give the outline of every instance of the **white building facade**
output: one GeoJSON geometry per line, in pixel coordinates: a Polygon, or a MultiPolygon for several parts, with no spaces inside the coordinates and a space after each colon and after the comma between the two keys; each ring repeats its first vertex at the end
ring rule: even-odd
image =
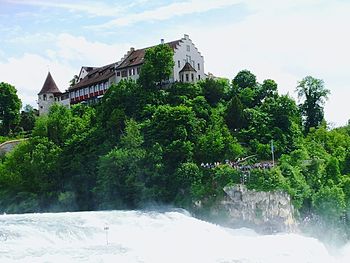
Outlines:
{"type": "MultiPolygon", "coordinates": [[[[82,67],[74,85],[68,89],[67,93],[61,93],[54,82],[50,73],[49,73],[44,85],[38,96],[39,114],[47,114],[51,105],[56,102],[67,106],[78,103],[95,103],[102,98],[106,91],[112,84],[120,82],[123,79],[131,79],[136,81],[139,77],[144,60],[145,53],[148,48],[138,49],[131,48],[120,61],[101,67],[82,67]]],[[[169,83],[180,82],[193,83],[207,78],[204,72],[204,58],[186,33],[183,38],[171,42],[165,43],[163,39],[160,43],[169,45],[172,49],[174,53],[173,57],[174,63],[173,71],[169,79],[169,83]]]]}
{"type": "MultiPolygon", "coordinates": [[[[172,48],[174,53],[173,57],[174,63],[173,71],[169,79],[170,83],[176,82],[196,82],[202,79],[205,79],[204,66],[204,58],[198,50],[188,35],[185,34],[183,38],[171,42],[165,43],[172,48]],[[181,78],[180,73],[185,67],[186,63],[190,64],[194,70],[189,76],[188,81],[181,78]]],[[[121,60],[116,67],[116,84],[122,79],[130,78],[134,80],[138,79],[144,59],[146,48],[142,49],[137,49],[131,48],[127,53],[121,60]]],[[[164,43],[163,40],[160,42],[164,43]]]]}
{"type": "Polygon", "coordinates": [[[188,82],[195,82],[205,78],[204,67],[204,58],[195,46],[191,40],[188,35],[184,35],[179,44],[174,51],[174,64],[173,75],[172,77],[174,81],[185,82],[180,77],[180,72],[185,66],[187,62],[196,70],[196,78],[192,81],[191,75],[188,82]]]}

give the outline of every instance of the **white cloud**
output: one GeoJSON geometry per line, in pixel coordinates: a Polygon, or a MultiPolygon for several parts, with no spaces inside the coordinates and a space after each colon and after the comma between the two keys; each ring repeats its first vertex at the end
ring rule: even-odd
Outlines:
{"type": "Polygon", "coordinates": [[[70,2],[58,1],[34,0],[6,0],[7,2],[15,4],[19,4],[51,8],[58,8],[67,10],[71,12],[83,12],[93,16],[114,16],[124,10],[121,5],[112,4],[104,3],[100,1],[96,2],[91,1],[85,2],[87,1],[75,1],[75,3],[70,2]]]}
{"type": "Polygon", "coordinates": [[[11,58],[4,62],[0,61],[1,81],[9,83],[15,86],[22,101],[23,105],[30,104],[35,107],[36,107],[37,94],[41,89],[46,77],[49,67],[56,83],[62,92],[67,88],[73,72],[76,70],[69,65],[56,62],[46,59],[38,55],[32,54],[25,54],[18,58],[11,58]]]}
{"type": "MultiPolygon", "coordinates": [[[[0,49],[0,63],[1,81],[7,82],[15,86],[22,101],[23,105],[30,104],[36,107],[37,94],[42,87],[49,69],[56,83],[61,91],[63,91],[68,88],[69,82],[74,74],[78,74],[81,66],[85,65],[92,66],[99,66],[118,61],[124,54],[130,46],[126,44],[116,45],[109,45],[98,42],[90,42],[82,37],[77,37],[67,34],[61,34],[52,39],[53,44],[51,49],[44,50],[40,55],[27,53],[19,57],[13,57],[6,60],[1,60],[3,52],[0,49]]],[[[25,37],[24,41],[29,41],[25,37]]]]}
{"type": "Polygon", "coordinates": [[[111,44],[111,45],[95,41],[96,42],[90,42],[83,37],[79,37],[73,36],[69,34],[60,34],[57,39],[55,50],[51,50],[53,56],[52,58],[57,57],[55,58],[76,63],[79,62],[85,65],[89,64],[92,65],[105,65],[114,62],[119,61],[126,52],[131,46],[128,44],[111,44]]]}
{"type": "Polygon", "coordinates": [[[241,1],[235,0],[218,0],[214,1],[210,0],[192,0],[184,2],[178,2],[156,8],[152,10],[148,10],[138,13],[131,13],[117,18],[104,24],[96,26],[92,26],[89,28],[108,28],[118,26],[124,26],[134,24],[139,22],[148,21],[160,21],[169,19],[174,17],[179,16],[196,13],[201,13],[216,9],[219,9],[236,4],[241,1]]]}

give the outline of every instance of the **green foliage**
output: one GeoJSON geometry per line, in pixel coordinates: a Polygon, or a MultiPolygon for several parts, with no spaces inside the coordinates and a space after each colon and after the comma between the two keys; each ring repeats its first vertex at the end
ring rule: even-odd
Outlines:
{"type": "Polygon", "coordinates": [[[211,78],[208,78],[201,82],[200,81],[200,85],[203,91],[203,94],[205,98],[211,106],[216,106],[217,103],[225,97],[225,94],[228,90],[228,83],[227,83],[223,81],[218,81],[211,78]]]}
{"type": "Polygon", "coordinates": [[[243,151],[242,147],[238,144],[237,140],[231,135],[221,116],[214,113],[211,117],[211,123],[214,123],[209,125],[207,129],[198,139],[195,152],[196,158],[199,162],[208,162],[229,160],[233,160],[242,155],[243,151]]]}
{"type": "Polygon", "coordinates": [[[311,127],[319,127],[324,117],[323,106],[330,92],[329,90],[325,88],[323,80],[314,78],[310,76],[307,76],[298,83],[297,90],[299,99],[304,99],[304,102],[299,106],[305,118],[304,123],[305,131],[308,133],[311,127]]]}
{"type": "Polygon", "coordinates": [[[26,105],[20,115],[20,120],[19,125],[23,130],[24,131],[32,131],[34,127],[36,119],[36,112],[31,105],[26,105]]]}
{"type": "Polygon", "coordinates": [[[17,95],[17,91],[13,85],[2,82],[0,84],[0,132],[2,136],[7,136],[10,132],[14,130],[18,124],[20,119],[19,111],[21,107],[21,101],[17,95]]]}
{"type": "Polygon", "coordinates": [[[225,120],[226,122],[228,127],[233,131],[235,131],[245,127],[247,123],[247,122],[244,111],[244,107],[238,96],[235,96],[228,102],[225,114],[225,120]]]}
{"type": "Polygon", "coordinates": [[[262,170],[256,169],[251,172],[249,176],[247,185],[248,189],[253,189],[259,191],[266,191],[283,190],[287,191],[288,189],[288,183],[286,179],[282,174],[282,172],[278,169],[266,170],[262,170]]]}
{"type": "Polygon", "coordinates": [[[126,123],[125,135],[122,135],[120,147],[114,149],[104,156],[100,158],[98,170],[97,185],[95,192],[101,203],[101,208],[113,208],[136,207],[139,202],[141,201],[143,188],[142,171],[140,163],[145,156],[145,152],[141,147],[143,141],[138,125],[135,121],[131,120],[126,123]]]}
{"type": "Polygon", "coordinates": [[[9,140],[12,132],[16,130],[32,131],[31,137],[2,158],[0,164],[0,212],[28,212],[68,210],[117,209],[138,208],[153,202],[171,204],[192,209],[198,201],[205,207],[215,204],[215,200],[222,200],[225,186],[239,184],[244,178],[248,188],[263,191],[283,190],[289,193],[301,219],[313,213],[323,222],[328,222],[337,229],[347,229],[340,219],[345,215],[350,216],[350,125],[330,130],[323,121],[323,105],[329,91],[325,89],[322,81],[308,76],[299,83],[297,95],[305,101],[298,107],[292,97],[278,94],[276,82],[269,79],[258,83],[254,74],[246,70],[239,72],[232,82],[222,79],[207,79],[197,83],[168,83],[173,67],[173,53],[169,45],[161,45],[147,50],[139,81],[124,80],[110,87],[99,104],[92,107],[77,104],[68,109],[59,105],[53,105],[48,115],[36,118],[34,109],[27,106],[19,116],[20,103],[13,86],[4,83],[0,83],[0,113],[2,141],[9,140]],[[275,167],[271,169],[255,169],[243,172],[224,163],[240,159],[242,166],[271,160],[271,140],[274,146],[275,167]],[[205,168],[201,163],[216,163],[215,167],[205,168]],[[302,117],[304,117],[304,129],[308,133],[302,133],[302,117]],[[242,161],[246,156],[254,156],[242,161]]]}
{"type": "Polygon", "coordinates": [[[174,66],[173,55],[173,50],[168,44],[162,44],[157,46],[147,49],[145,53],[144,62],[142,66],[139,81],[144,88],[149,89],[153,89],[157,88],[162,87],[169,78],[172,72],[174,66]]]}
{"type": "Polygon", "coordinates": [[[335,222],[339,221],[344,213],[346,205],[345,199],[345,195],[343,191],[340,187],[334,185],[330,187],[328,186],[323,187],[317,192],[313,195],[312,202],[314,208],[316,213],[317,213],[327,220],[331,222],[335,222]]]}
{"type": "Polygon", "coordinates": [[[237,91],[238,92],[239,92],[247,88],[253,88],[257,85],[256,76],[249,71],[247,70],[242,70],[237,74],[233,80],[233,85],[237,91]]]}

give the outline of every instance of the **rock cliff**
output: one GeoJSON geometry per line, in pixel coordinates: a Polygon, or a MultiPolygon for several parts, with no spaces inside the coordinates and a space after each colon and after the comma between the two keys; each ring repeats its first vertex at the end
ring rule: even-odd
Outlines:
{"type": "Polygon", "coordinates": [[[243,226],[252,227],[260,232],[269,233],[284,231],[292,231],[296,229],[296,223],[293,216],[294,210],[293,205],[292,207],[290,196],[286,193],[280,191],[270,192],[261,192],[253,190],[249,190],[243,185],[237,185],[224,188],[226,195],[217,207],[219,209],[227,215],[226,224],[237,227],[238,226],[243,226]]]}

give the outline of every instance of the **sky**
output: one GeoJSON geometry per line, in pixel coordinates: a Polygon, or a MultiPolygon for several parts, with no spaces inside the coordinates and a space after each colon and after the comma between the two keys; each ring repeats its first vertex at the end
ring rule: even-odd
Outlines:
{"type": "Polygon", "coordinates": [[[98,1],[66,0],[0,0],[0,80],[14,85],[23,104],[29,104],[36,107],[37,94],[42,87],[49,69],[61,92],[67,89],[73,76],[79,73],[81,66],[100,66],[119,61],[131,47],[141,48],[158,44],[163,39],[170,41],[182,38],[184,34],[188,34],[205,59],[205,71],[221,77],[232,79],[240,70],[247,69],[256,75],[259,82],[268,79],[274,79],[278,84],[279,92],[297,98],[296,87],[301,79],[309,75],[324,80],[325,86],[331,93],[325,107],[325,118],[332,127],[346,125],[350,117],[350,91],[348,87],[350,82],[350,0],[174,0],[102,0],[98,1]]]}

